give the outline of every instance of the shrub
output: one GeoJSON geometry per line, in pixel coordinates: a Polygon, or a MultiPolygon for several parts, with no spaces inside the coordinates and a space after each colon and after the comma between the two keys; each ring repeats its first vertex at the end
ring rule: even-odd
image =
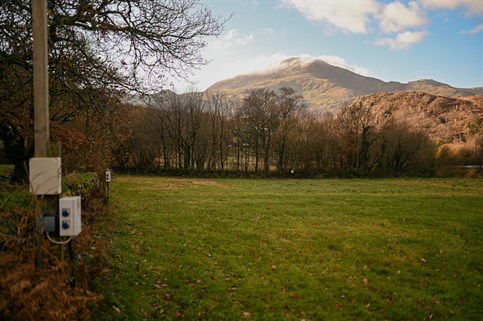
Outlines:
{"type": "Polygon", "coordinates": [[[93,173],[74,174],[63,176],[63,195],[81,195],[83,206],[82,218],[83,224],[81,234],[67,246],[50,243],[44,235],[38,235],[35,230],[35,199],[26,188],[13,187],[5,182],[0,188],[0,238],[0,320],[64,320],[83,319],[87,317],[91,306],[99,300],[100,296],[90,291],[91,280],[100,272],[103,261],[106,257],[106,240],[96,236],[91,224],[94,212],[102,212],[102,199],[104,192],[100,175],[93,173]]]}

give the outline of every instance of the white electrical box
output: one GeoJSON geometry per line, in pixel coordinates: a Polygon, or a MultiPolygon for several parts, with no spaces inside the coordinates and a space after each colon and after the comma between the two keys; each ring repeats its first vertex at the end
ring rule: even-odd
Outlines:
{"type": "Polygon", "coordinates": [[[29,169],[30,191],[36,195],[60,195],[62,190],[61,175],[61,158],[31,158],[29,162],[29,169]]]}
{"type": "Polygon", "coordinates": [[[75,196],[73,197],[64,197],[59,199],[59,236],[77,236],[81,231],[81,196],[75,196]]]}

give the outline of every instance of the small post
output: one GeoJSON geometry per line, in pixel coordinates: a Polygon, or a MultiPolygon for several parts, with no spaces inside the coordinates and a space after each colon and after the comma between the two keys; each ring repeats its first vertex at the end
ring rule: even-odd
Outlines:
{"type": "Polygon", "coordinates": [[[109,195],[109,187],[111,180],[111,171],[108,167],[105,172],[105,177],[106,189],[106,193],[105,202],[107,203],[109,195]]]}

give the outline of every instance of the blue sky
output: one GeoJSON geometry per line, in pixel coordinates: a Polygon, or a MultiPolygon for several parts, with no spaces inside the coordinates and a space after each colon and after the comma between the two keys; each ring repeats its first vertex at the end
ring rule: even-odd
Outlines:
{"type": "Polygon", "coordinates": [[[240,74],[261,70],[289,57],[300,56],[308,58],[320,58],[329,63],[384,80],[406,82],[421,79],[433,79],[458,87],[483,87],[483,0],[417,0],[413,1],[371,0],[314,0],[310,1],[294,0],[203,0],[199,2],[210,8],[214,14],[226,17],[232,15],[220,37],[206,39],[208,44],[203,53],[210,63],[193,73],[191,80],[195,83],[194,88],[182,81],[174,81],[175,88],[179,91],[194,89],[204,90],[215,82],[240,74]]]}

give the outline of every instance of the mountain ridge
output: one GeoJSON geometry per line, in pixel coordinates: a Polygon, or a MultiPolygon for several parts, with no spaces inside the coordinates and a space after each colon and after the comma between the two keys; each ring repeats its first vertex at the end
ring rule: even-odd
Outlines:
{"type": "Polygon", "coordinates": [[[364,76],[350,70],[330,64],[322,60],[293,57],[280,62],[278,66],[259,72],[240,75],[217,82],[208,88],[207,91],[223,92],[229,96],[240,98],[249,91],[258,88],[266,88],[275,90],[282,87],[292,87],[298,94],[303,96],[308,106],[312,111],[325,113],[326,112],[334,113],[341,107],[349,103],[358,97],[379,92],[423,92],[451,97],[463,97],[477,95],[483,95],[483,87],[469,88],[458,88],[430,79],[424,79],[403,83],[395,81],[385,81],[372,77],[364,76]]]}

